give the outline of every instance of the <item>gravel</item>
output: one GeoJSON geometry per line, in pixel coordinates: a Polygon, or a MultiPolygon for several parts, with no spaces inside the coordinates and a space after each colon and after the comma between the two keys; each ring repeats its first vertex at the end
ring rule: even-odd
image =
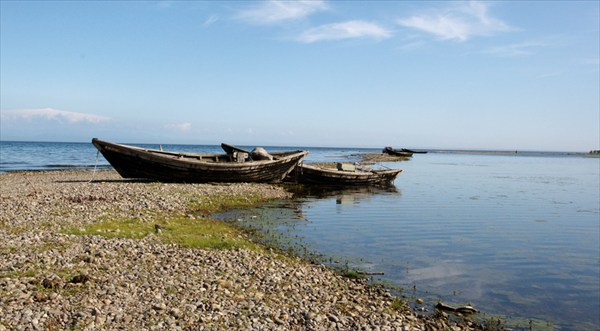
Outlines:
{"type": "Polygon", "coordinates": [[[91,235],[69,235],[62,231],[65,227],[81,227],[110,218],[127,217],[147,218],[149,222],[156,213],[172,213],[185,211],[190,197],[201,199],[216,194],[259,194],[271,198],[286,198],[291,195],[278,185],[248,184],[173,184],[124,180],[115,171],[63,171],[0,173],[0,330],[60,330],[64,329],[91,330],[105,329],[156,330],[393,330],[472,330],[480,327],[469,323],[458,324],[444,315],[420,316],[409,308],[393,309],[395,299],[385,288],[368,284],[366,280],[345,278],[325,267],[267,250],[263,253],[244,249],[226,250],[203,250],[162,243],[153,233],[141,239],[109,238],[91,235]]]}

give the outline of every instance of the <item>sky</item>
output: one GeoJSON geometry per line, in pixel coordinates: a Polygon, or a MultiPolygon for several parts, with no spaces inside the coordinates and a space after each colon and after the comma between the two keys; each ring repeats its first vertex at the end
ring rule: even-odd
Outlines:
{"type": "Polygon", "coordinates": [[[94,137],[116,142],[131,143],[229,144],[255,146],[372,147],[564,151],[587,151],[600,149],[600,1],[210,1],[1,1],[0,6],[0,140],[88,142],[94,137]]]}

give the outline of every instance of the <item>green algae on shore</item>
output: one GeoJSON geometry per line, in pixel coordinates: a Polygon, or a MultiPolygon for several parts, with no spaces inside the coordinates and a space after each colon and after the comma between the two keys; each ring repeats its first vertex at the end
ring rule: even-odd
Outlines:
{"type": "Polygon", "coordinates": [[[79,235],[98,235],[109,238],[119,238],[140,239],[150,235],[155,235],[165,244],[175,244],[186,247],[205,249],[249,249],[257,251],[263,250],[260,246],[252,242],[238,229],[224,222],[205,218],[176,216],[166,217],[162,216],[153,218],[153,222],[149,223],[135,219],[120,219],[90,224],[83,227],[66,229],[64,233],[79,235]]]}

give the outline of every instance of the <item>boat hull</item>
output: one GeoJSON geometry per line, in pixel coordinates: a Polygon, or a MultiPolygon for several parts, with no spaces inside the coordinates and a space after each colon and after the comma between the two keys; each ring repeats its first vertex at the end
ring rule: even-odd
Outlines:
{"type": "Polygon", "coordinates": [[[386,147],[383,149],[383,153],[387,153],[387,154],[395,156],[408,157],[412,157],[412,156],[414,152],[413,151],[403,150],[405,149],[401,150],[394,149],[390,147],[386,147]]]}
{"type": "Polygon", "coordinates": [[[120,175],[125,178],[140,178],[156,180],[166,182],[182,182],[195,183],[218,182],[266,182],[270,183],[282,181],[309,152],[303,151],[273,153],[274,160],[239,162],[232,160],[230,155],[220,154],[191,154],[171,152],[166,152],[112,143],[93,138],[92,143],[120,175]]]}
{"type": "Polygon", "coordinates": [[[397,169],[370,171],[347,171],[321,168],[305,164],[297,166],[293,174],[295,179],[298,183],[324,185],[335,186],[355,186],[378,185],[391,185],[395,179],[403,170],[397,169]]]}

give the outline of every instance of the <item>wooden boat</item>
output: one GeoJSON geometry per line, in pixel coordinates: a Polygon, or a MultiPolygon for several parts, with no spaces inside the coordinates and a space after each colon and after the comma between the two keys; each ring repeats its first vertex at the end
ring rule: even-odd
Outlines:
{"type": "Polygon", "coordinates": [[[415,154],[427,154],[428,152],[429,151],[424,151],[420,150],[420,151],[413,150],[402,148],[401,151],[406,152],[412,153],[415,154]]]}
{"type": "Polygon", "coordinates": [[[412,157],[413,153],[414,152],[410,151],[394,149],[391,147],[385,147],[382,152],[391,155],[395,156],[412,157]]]}
{"type": "Polygon", "coordinates": [[[403,171],[399,169],[381,170],[363,170],[357,169],[353,170],[340,170],[344,167],[339,166],[334,169],[324,168],[308,164],[301,163],[291,175],[293,180],[299,183],[338,186],[363,185],[388,185],[392,183],[398,174],[403,171]]]}
{"type": "Polygon", "coordinates": [[[273,160],[248,161],[244,158],[236,157],[232,154],[199,154],[172,152],[144,148],[113,143],[94,138],[92,143],[120,175],[125,178],[140,178],[156,180],[166,182],[184,182],[193,183],[216,182],[278,182],[284,179],[309,152],[301,151],[277,152],[271,153],[273,160]]]}

